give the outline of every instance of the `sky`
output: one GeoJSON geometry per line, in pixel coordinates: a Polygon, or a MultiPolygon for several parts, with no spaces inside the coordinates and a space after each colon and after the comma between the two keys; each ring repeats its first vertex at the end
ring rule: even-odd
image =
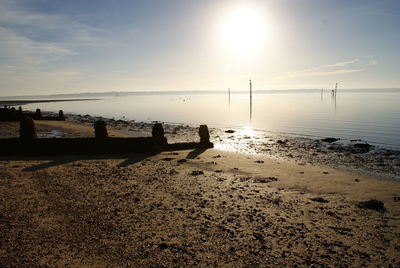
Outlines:
{"type": "Polygon", "coordinates": [[[246,89],[251,78],[255,90],[283,89],[332,89],[337,81],[340,88],[389,88],[400,87],[399,49],[400,39],[400,1],[396,0],[212,0],[67,0],[0,0],[0,96],[52,94],[117,91],[225,90],[230,87],[232,91],[246,89]]]}

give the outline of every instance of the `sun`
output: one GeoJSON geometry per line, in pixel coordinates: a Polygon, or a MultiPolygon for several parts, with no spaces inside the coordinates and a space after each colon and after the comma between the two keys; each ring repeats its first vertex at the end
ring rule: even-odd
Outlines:
{"type": "Polygon", "coordinates": [[[220,39],[223,49],[231,55],[242,57],[257,54],[266,44],[268,33],[268,27],[265,18],[260,9],[253,6],[242,5],[226,10],[225,14],[223,15],[220,23],[219,32],[220,39]]]}

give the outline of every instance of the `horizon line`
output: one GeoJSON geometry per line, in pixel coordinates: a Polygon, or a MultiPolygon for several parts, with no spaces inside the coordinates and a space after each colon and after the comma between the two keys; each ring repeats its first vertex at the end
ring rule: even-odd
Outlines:
{"type": "MultiPolygon", "coordinates": [[[[113,94],[130,95],[128,94],[137,95],[169,95],[187,93],[191,94],[202,93],[200,94],[208,93],[215,94],[228,92],[228,88],[225,90],[168,90],[160,91],[162,90],[146,91],[111,91],[93,92],[71,93],[44,94],[32,95],[10,95],[0,96],[0,98],[10,98],[33,97],[55,97],[66,96],[89,95],[109,95],[113,94]]],[[[309,88],[311,89],[303,88],[297,89],[273,89],[253,90],[254,93],[265,93],[270,92],[277,93],[300,92],[321,92],[322,89],[328,92],[333,89],[327,88],[309,88]]],[[[344,88],[340,89],[341,92],[360,91],[400,91],[400,87],[389,87],[387,88],[344,88]]],[[[235,90],[230,89],[231,94],[246,93],[249,91],[247,90],[235,90]]]]}

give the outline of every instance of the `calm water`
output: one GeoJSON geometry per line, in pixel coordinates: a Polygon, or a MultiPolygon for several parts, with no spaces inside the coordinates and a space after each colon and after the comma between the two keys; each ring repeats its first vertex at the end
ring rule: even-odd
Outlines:
{"type": "Polygon", "coordinates": [[[68,113],[87,114],[118,119],[124,118],[139,121],[159,121],[194,125],[205,124],[218,127],[251,127],[255,129],[273,132],[307,135],[318,137],[335,137],[343,139],[361,139],[377,145],[400,149],[400,93],[393,92],[387,93],[361,93],[346,93],[338,94],[336,101],[326,92],[323,97],[317,93],[253,94],[253,111],[251,120],[249,114],[249,96],[245,94],[232,94],[229,106],[227,95],[172,95],[109,97],[101,100],[80,102],[43,103],[26,105],[26,109],[35,109],[39,107],[44,111],[57,111],[61,109],[68,113]]]}

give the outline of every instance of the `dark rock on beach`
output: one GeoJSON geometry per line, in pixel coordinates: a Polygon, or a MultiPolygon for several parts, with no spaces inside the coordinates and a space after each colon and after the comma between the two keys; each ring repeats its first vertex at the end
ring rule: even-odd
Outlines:
{"type": "Polygon", "coordinates": [[[255,177],[254,182],[259,183],[266,183],[273,182],[278,180],[278,178],[274,177],[264,177],[260,178],[256,178],[255,177]]]}
{"type": "Polygon", "coordinates": [[[328,203],[329,201],[321,197],[317,197],[315,198],[314,198],[309,199],[315,202],[322,203],[328,203]]]}
{"type": "Polygon", "coordinates": [[[359,202],[358,205],[359,208],[375,210],[381,212],[385,212],[386,210],[386,209],[383,202],[378,200],[373,199],[368,201],[359,202]]]}
{"type": "Polygon", "coordinates": [[[373,146],[367,143],[357,143],[353,145],[354,148],[363,149],[368,149],[373,146]]]}
{"type": "Polygon", "coordinates": [[[329,143],[332,143],[337,141],[340,139],[335,138],[327,137],[329,138],[325,138],[321,139],[321,141],[329,143]]]}

